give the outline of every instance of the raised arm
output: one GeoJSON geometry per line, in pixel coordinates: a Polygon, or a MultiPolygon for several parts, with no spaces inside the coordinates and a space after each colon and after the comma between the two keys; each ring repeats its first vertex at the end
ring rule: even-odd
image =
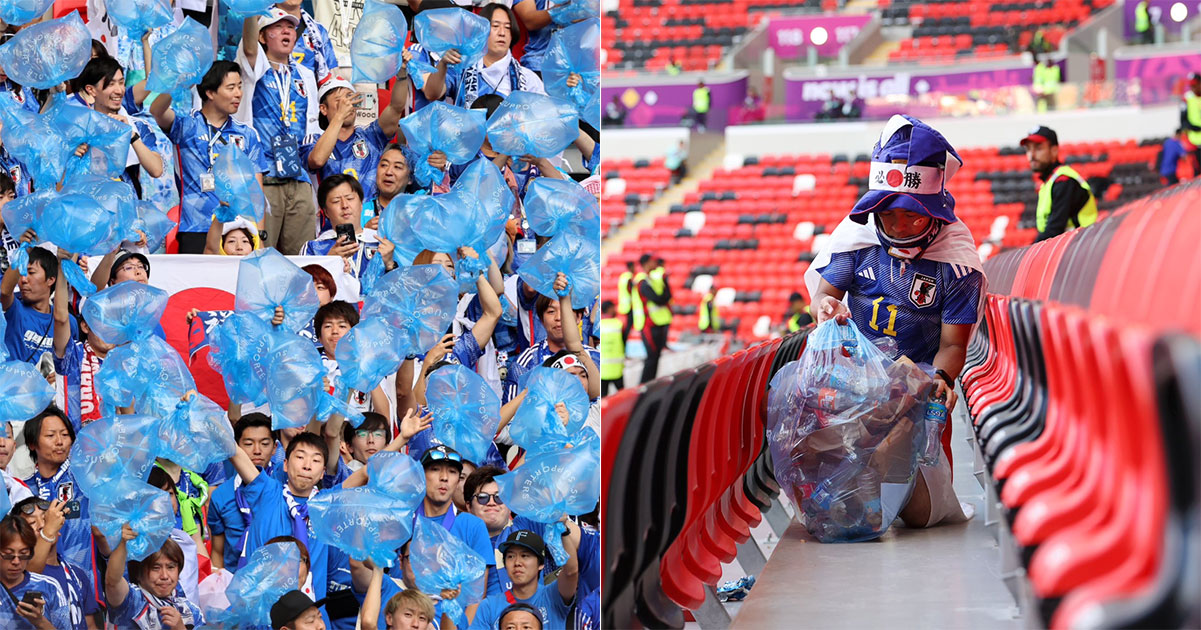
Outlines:
{"type": "Polygon", "coordinates": [[[148,147],[140,137],[131,141],[131,145],[137,157],[140,164],[150,177],[157,178],[163,175],[164,169],[163,161],[160,155],[148,147]]]}
{"type": "MultiPolygon", "coordinates": [[[[399,129],[398,123],[403,115],[408,102],[410,90],[410,84],[407,66],[402,64],[392,89],[389,103],[380,114],[378,120],[381,129],[387,138],[395,135],[399,129]]],[[[406,50],[405,55],[410,55],[406,50]]]]}
{"type": "Polygon", "coordinates": [[[243,34],[242,49],[250,67],[254,67],[257,57],[260,52],[258,37],[259,33],[258,18],[256,15],[245,19],[243,23],[243,34]]]}
{"type": "MultiPolygon", "coordinates": [[[[128,596],[129,586],[124,577],[127,555],[127,542],[136,538],[137,534],[127,522],[122,526],[121,541],[109,556],[104,581],[106,598],[109,605],[115,607],[120,606],[128,596]]],[[[237,449],[240,454],[241,449],[237,449]]]]}
{"type": "Polygon", "coordinates": [[[327,118],[327,125],[308,156],[308,167],[315,171],[324,168],[337,144],[341,130],[346,120],[355,116],[355,108],[363,99],[362,94],[355,94],[351,97],[342,99],[327,118]]]}
{"type": "MultiPolygon", "coordinates": [[[[592,358],[590,353],[584,349],[575,312],[572,308],[570,292],[568,295],[559,298],[561,320],[565,349],[577,356],[584,365],[588,378],[588,395],[591,400],[600,396],[600,379],[599,370],[592,358]]],[[[559,273],[554,284],[555,289],[559,290],[567,287],[566,275],[559,273]]]]}
{"type": "Polygon", "coordinates": [[[381,595],[383,575],[383,570],[375,566],[371,571],[371,576],[360,611],[359,621],[361,630],[377,630],[379,614],[381,605],[381,595]]]}
{"type": "MultiPolygon", "coordinates": [[[[400,425],[400,434],[381,450],[388,452],[399,452],[415,434],[423,430],[429,429],[432,425],[432,415],[428,412],[418,417],[416,410],[409,410],[402,419],[400,425]]],[[[366,484],[368,478],[366,465],[353,473],[343,482],[342,487],[347,488],[359,487],[366,484]]]]}
{"type": "Polygon", "coordinates": [[[569,559],[559,572],[557,580],[559,593],[565,602],[571,602],[575,595],[579,578],[579,571],[578,548],[580,543],[581,533],[579,526],[564,516],[564,523],[567,528],[568,534],[562,538],[563,546],[568,555],[569,559]]]}
{"type": "MultiPolygon", "coordinates": [[[[141,44],[143,52],[144,67],[148,78],[152,66],[151,46],[149,44],[149,39],[151,32],[147,31],[143,36],[141,40],[141,44]]],[[[135,102],[141,107],[150,92],[146,88],[147,78],[143,78],[142,80],[132,86],[132,95],[135,102]]]]}
{"type": "MultiPolygon", "coordinates": [[[[61,274],[55,283],[53,303],[53,340],[55,356],[60,359],[64,357],[67,346],[71,340],[71,333],[69,309],[70,298],[68,284],[64,276],[61,274]]],[[[60,261],[71,260],[74,256],[60,248],[57,253],[60,261]]]]}
{"type": "Polygon", "coordinates": [[[175,113],[170,106],[171,104],[171,95],[166,93],[162,93],[152,102],[149,109],[159,126],[165,133],[169,134],[175,120],[175,113]]]}
{"type": "MultiPolygon", "coordinates": [[[[477,279],[477,293],[483,310],[483,314],[473,327],[471,332],[480,348],[485,348],[489,342],[503,312],[497,293],[488,277],[491,273],[491,268],[487,274],[481,274],[477,279]]],[[[473,249],[465,247],[461,251],[462,255],[474,258],[480,257],[473,249]]],[[[491,263],[490,268],[495,265],[491,263]]]]}
{"type": "Polygon", "coordinates": [[[521,0],[513,5],[512,9],[521,21],[527,31],[534,31],[539,30],[551,24],[552,20],[548,10],[538,10],[534,0],[521,0]]]}
{"type": "Polygon", "coordinates": [[[417,406],[414,395],[413,383],[414,379],[415,359],[406,359],[401,365],[396,377],[395,390],[397,408],[396,415],[402,417],[417,406]]]}
{"type": "Polygon", "coordinates": [[[462,59],[458,51],[454,49],[450,49],[438,61],[435,72],[428,74],[422,90],[427,99],[431,101],[441,100],[446,94],[446,77],[448,65],[459,63],[462,59]]]}
{"type": "Polygon", "coordinates": [[[236,472],[242,480],[244,484],[248,485],[254,481],[258,476],[260,472],[254,465],[250,458],[241,448],[236,448],[233,456],[229,460],[234,467],[236,472]]]}

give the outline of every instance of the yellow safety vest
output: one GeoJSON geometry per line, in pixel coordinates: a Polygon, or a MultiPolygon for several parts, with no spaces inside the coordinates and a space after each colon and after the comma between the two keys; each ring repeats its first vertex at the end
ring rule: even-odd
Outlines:
{"type": "Polygon", "coordinates": [[[640,294],[637,287],[648,275],[644,272],[639,272],[634,277],[630,288],[631,310],[633,318],[632,326],[634,330],[641,331],[645,324],[645,308],[640,294]]]}
{"type": "Polygon", "coordinates": [[[703,332],[710,330],[714,332],[720,332],[721,326],[721,322],[716,305],[713,302],[714,296],[710,293],[706,293],[703,297],[700,306],[700,310],[698,322],[698,329],[703,332]]]}
{"type": "Polygon", "coordinates": [[[708,112],[710,108],[710,90],[706,87],[702,87],[694,90],[692,97],[693,99],[693,107],[696,112],[703,114],[708,112]]]}
{"type": "Polygon", "coordinates": [[[1036,227],[1040,233],[1045,231],[1052,204],[1051,193],[1054,182],[1061,175],[1066,175],[1077,181],[1089,195],[1088,201],[1078,212],[1075,220],[1069,219],[1067,229],[1074,229],[1078,227],[1084,227],[1095,223],[1098,217],[1096,200],[1086,180],[1072,168],[1066,165],[1060,165],[1042,185],[1039,190],[1036,214],[1036,227]]]}
{"type": "Polygon", "coordinates": [[[1059,89],[1061,76],[1059,67],[1053,64],[1045,66],[1041,64],[1036,64],[1033,71],[1034,87],[1041,88],[1041,92],[1045,94],[1052,94],[1057,93],[1059,89]]]}
{"type": "MultiPolygon", "coordinates": [[[[1185,96],[1186,102],[1186,112],[1187,120],[1193,125],[1201,127],[1201,96],[1195,94],[1191,91],[1187,91],[1185,96]]],[[[1190,130],[1186,135],[1192,145],[1196,146],[1201,146],[1201,130],[1194,131],[1190,130]]]]}
{"type": "MultiPolygon", "coordinates": [[[[653,325],[658,326],[666,326],[671,324],[673,316],[669,305],[660,305],[648,301],[645,305],[647,316],[653,325]]],[[[650,272],[646,278],[649,283],[651,288],[656,294],[661,295],[665,292],[666,288],[664,277],[664,269],[661,267],[650,272]]]]}
{"type": "Polygon", "coordinates": [[[600,371],[602,380],[617,380],[622,378],[624,366],[625,350],[625,341],[622,337],[623,325],[618,318],[606,318],[599,321],[601,362],[600,371]]]}
{"type": "Polygon", "coordinates": [[[631,288],[630,283],[634,275],[631,271],[626,271],[619,276],[618,297],[618,302],[617,309],[618,313],[624,315],[629,313],[631,308],[631,288]]]}
{"type": "Polygon", "coordinates": [[[810,313],[809,306],[805,306],[803,313],[796,313],[791,316],[788,321],[788,331],[793,332],[800,330],[801,326],[799,320],[802,314],[810,313]]]}
{"type": "Polygon", "coordinates": [[[1145,0],[1141,0],[1136,7],[1136,19],[1135,30],[1139,33],[1145,33],[1150,27],[1150,19],[1148,9],[1148,2],[1145,0]]]}

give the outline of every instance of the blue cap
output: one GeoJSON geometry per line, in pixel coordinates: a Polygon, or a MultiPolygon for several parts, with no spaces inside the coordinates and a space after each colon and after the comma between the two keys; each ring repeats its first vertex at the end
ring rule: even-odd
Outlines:
{"type": "Polygon", "coordinates": [[[867,222],[868,214],[896,208],[917,212],[948,223],[957,221],[954,212],[954,198],[946,191],[945,184],[964,163],[955,150],[940,133],[916,118],[895,114],[887,123],[872,152],[872,166],[868,181],[869,191],[853,206],[851,219],[862,224],[867,222]]]}

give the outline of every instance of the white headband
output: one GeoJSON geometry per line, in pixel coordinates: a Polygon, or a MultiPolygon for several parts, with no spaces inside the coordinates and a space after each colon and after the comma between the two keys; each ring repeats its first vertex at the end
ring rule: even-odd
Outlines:
{"type": "Polygon", "coordinates": [[[900,192],[914,194],[937,194],[943,192],[944,182],[944,169],[934,166],[928,166],[897,164],[886,162],[872,162],[868,183],[869,190],[900,192]]]}

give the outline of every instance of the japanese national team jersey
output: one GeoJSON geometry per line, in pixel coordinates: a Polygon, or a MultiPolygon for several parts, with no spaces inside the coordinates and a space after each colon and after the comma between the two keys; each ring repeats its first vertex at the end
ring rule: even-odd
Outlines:
{"type": "MultiPolygon", "coordinates": [[[[375,177],[380,156],[388,141],[377,120],[364,127],[355,127],[351,136],[346,141],[338,140],[333,149],[325,165],[319,172],[322,179],[339,173],[355,176],[364,190],[363,199],[374,199],[377,194],[375,177]]],[[[308,158],[316,144],[316,137],[313,142],[304,145],[301,152],[302,162],[307,166],[308,158]]]]}
{"type": "Polygon", "coordinates": [[[267,60],[264,51],[257,54],[252,67],[240,48],[238,59],[244,79],[243,84],[253,86],[250,94],[245,94],[237,116],[244,121],[249,119],[261,139],[269,168],[268,175],[277,178],[311,182],[308,172],[301,160],[300,147],[308,143],[311,137],[321,133],[316,119],[318,114],[316,81],[312,71],[292,60],[285,66],[276,67],[267,60]]]}
{"type": "Polygon", "coordinates": [[[0,83],[0,93],[12,98],[20,106],[30,112],[34,113],[38,113],[40,109],[40,105],[36,99],[31,89],[24,86],[18,86],[10,80],[7,79],[0,83]]]}
{"type": "Polygon", "coordinates": [[[66,520],[61,530],[57,549],[62,560],[82,568],[95,582],[85,585],[96,593],[100,592],[100,573],[95,562],[93,551],[93,541],[90,518],[90,502],[79,489],[70,468],[70,460],[64,462],[56,474],[47,479],[37,472],[23,481],[33,494],[39,498],[47,501],[60,500],[68,502],[76,500],[80,501],[80,518],[66,520]]]}
{"type": "Polygon", "coordinates": [[[966,266],[923,259],[907,261],[890,256],[884,247],[878,245],[855,250],[831,254],[830,263],[818,270],[823,278],[836,288],[847,292],[849,309],[860,330],[870,338],[891,337],[897,341],[899,355],[905,355],[915,362],[931,363],[938,351],[942,324],[973,324],[977,323],[979,302],[983,285],[983,274],[966,266]]]}
{"type": "Polygon", "coordinates": [[[318,79],[325,76],[339,65],[330,37],[326,28],[306,11],[301,10],[301,25],[299,31],[299,40],[292,53],[292,57],[297,63],[306,68],[318,79]]]}
{"type": "Polygon", "coordinates": [[[36,627],[16,614],[16,602],[21,600],[28,591],[40,593],[45,603],[43,614],[55,629],[72,630],[83,628],[82,621],[78,624],[72,622],[71,612],[62,589],[55,580],[47,576],[26,571],[20,583],[11,588],[6,588],[8,594],[0,594],[0,619],[11,619],[15,625],[4,627],[20,629],[36,627]]]}
{"type": "Polygon", "coordinates": [[[196,111],[187,116],[176,116],[168,135],[170,139],[179,149],[183,178],[183,188],[179,232],[205,232],[209,229],[213,214],[219,203],[212,180],[212,166],[220,150],[231,142],[246,153],[259,172],[267,172],[268,166],[259,136],[253,128],[230,117],[219,130],[208,123],[202,112],[196,111]]]}

